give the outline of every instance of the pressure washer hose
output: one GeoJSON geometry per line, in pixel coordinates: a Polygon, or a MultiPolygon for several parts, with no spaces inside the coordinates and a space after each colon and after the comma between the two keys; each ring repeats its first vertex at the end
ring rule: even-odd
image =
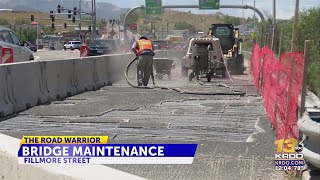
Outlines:
{"type": "MultiPolygon", "coordinates": [[[[125,73],[126,80],[129,85],[135,88],[146,89],[159,89],[172,90],[178,92],[182,94],[186,94],[203,95],[240,95],[242,96],[246,93],[234,91],[233,92],[213,93],[206,93],[186,91],[182,91],[178,88],[171,88],[163,86],[155,86],[157,85],[151,86],[137,86],[131,83],[128,77],[128,73],[131,65],[139,58],[137,57],[136,57],[127,65],[125,73]]],[[[152,78],[153,80],[153,84],[155,84],[154,82],[154,78],[152,78]]],[[[152,75],[150,76],[153,76],[153,71],[152,69],[152,75]]],[[[231,79],[230,73],[229,76],[231,79]]]]}
{"type": "Polygon", "coordinates": [[[170,90],[174,90],[176,89],[171,89],[167,87],[161,86],[156,86],[154,81],[154,77],[153,70],[152,71],[151,76],[153,83],[154,86],[137,86],[130,82],[128,76],[128,74],[130,67],[133,63],[134,62],[139,59],[137,58],[139,57],[136,57],[127,65],[125,73],[126,80],[129,85],[136,88],[147,89],[153,89],[157,88],[170,90]]]}

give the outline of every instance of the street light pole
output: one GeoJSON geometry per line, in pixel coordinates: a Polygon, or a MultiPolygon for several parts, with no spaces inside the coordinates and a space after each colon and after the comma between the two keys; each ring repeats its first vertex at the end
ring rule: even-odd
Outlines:
{"type": "Polygon", "coordinates": [[[272,40],[271,49],[274,50],[275,40],[276,26],[276,0],[273,0],[273,31],[272,40]]]}
{"type": "Polygon", "coordinates": [[[296,38],[297,34],[297,26],[298,20],[299,4],[299,0],[296,0],[295,14],[294,19],[293,28],[292,37],[291,48],[291,52],[297,51],[296,50],[296,46],[297,36],[296,38]]]}
{"type": "Polygon", "coordinates": [[[96,29],[96,1],[94,0],[92,0],[92,26],[91,35],[91,39],[93,40],[95,39],[96,29]]]}
{"type": "Polygon", "coordinates": [[[39,13],[38,4],[38,0],[37,1],[37,33],[36,46],[38,50],[39,46],[39,44],[38,46],[39,42],[39,13]]]}
{"type": "MultiPolygon", "coordinates": [[[[242,9],[242,16],[244,20],[244,9],[242,9]]],[[[242,0],[242,7],[244,4],[244,0],[242,0]]]]}
{"type": "MultiPolygon", "coordinates": [[[[256,24],[256,17],[255,12],[257,11],[254,10],[254,30],[255,30],[256,24]]],[[[256,8],[256,5],[255,0],[254,1],[254,9],[256,8]]]]}

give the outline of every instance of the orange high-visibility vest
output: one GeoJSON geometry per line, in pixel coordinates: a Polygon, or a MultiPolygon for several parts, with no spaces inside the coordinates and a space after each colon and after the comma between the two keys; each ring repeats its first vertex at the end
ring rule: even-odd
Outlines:
{"type": "Polygon", "coordinates": [[[142,51],[147,51],[145,50],[151,51],[153,50],[152,43],[150,40],[140,39],[142,40],[138,40],[137,43],[138,47],[137,51],[139,55],[142,51]]]}

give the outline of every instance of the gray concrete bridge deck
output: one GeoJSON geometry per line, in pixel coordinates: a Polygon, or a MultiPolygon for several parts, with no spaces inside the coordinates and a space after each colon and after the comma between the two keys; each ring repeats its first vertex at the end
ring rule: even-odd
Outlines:
{"type": "Polygon", "coordinates": [[[250,82],[250,78],[247,74],[240,76],[235,76],[232,84],[229,79],[216,79],[212,82],[202,85],[182,79],[177,76],[171,81],[165,80],[158,83],[190,91],[203,93],[246,92],[245,96],[233,95],[199,95],[179,93],[172,91],[158,89],[154,90],[143,90],[130,87],[124,82],[119,82],[111,86],[106,86],[97,91],[86,92],[72,97],[31,108],[7,119],[0,120],[0,133],[20,138],[25,135],[109,135],[109,143],[199,143],[193,165],[108,165],[108,166],[149,179],[219,179],[223,180],[234,179],[284,179],[284,173],[274,171],[273,161],[274,147],[274,135],[270,124],[266,116],[261,99],[250,82]],[[225,87],[220,85],[225,83],[225,87]]]}

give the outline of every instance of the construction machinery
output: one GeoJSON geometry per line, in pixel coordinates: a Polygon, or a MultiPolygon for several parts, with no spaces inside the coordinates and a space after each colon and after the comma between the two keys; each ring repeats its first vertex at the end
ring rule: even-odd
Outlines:
{"type": "Polygon", "coordinates": [[[165,75],[168,75],[168,79],[171,80],[171,69],[173,68],[174,62],[172,59],[168,58],[154,58],[153,62],[153,66],[155,70],[155,77],[159,78],[158,79],[158,80],[163,79],[164,74],[165,75]]]}
{"type": "Polygon", "coordinates": [[[214,37],[218,38],[220,41],[221,46],[223,54],[227,61],[228,68],[232,74],[241,74],[245,71],[244,62],[244,57],[241,51],[241,48],[242,40],[239,36],[239,29],[234,27],[232,24],[212,24],[210,29],[209,30],[211,36],[214,37]]]}
{"type": "Polygon", "coordinates": [[[224,63],[223,55],[219,39],[214,37],[200,37],[196,38],[190,38],[189,45],[186,57],[182,59],[181,63],[182,69],[182,76],[189,76],[189,82],[194,78],[199,80],[204,77],[207,78],[207,81],[210,82],[212,77],[216,75],[220,75],[225,78],[226,74],[226,67],[224,63]],[[188,73],[190,68],[192,71],[189,75],[188,73]]]}

